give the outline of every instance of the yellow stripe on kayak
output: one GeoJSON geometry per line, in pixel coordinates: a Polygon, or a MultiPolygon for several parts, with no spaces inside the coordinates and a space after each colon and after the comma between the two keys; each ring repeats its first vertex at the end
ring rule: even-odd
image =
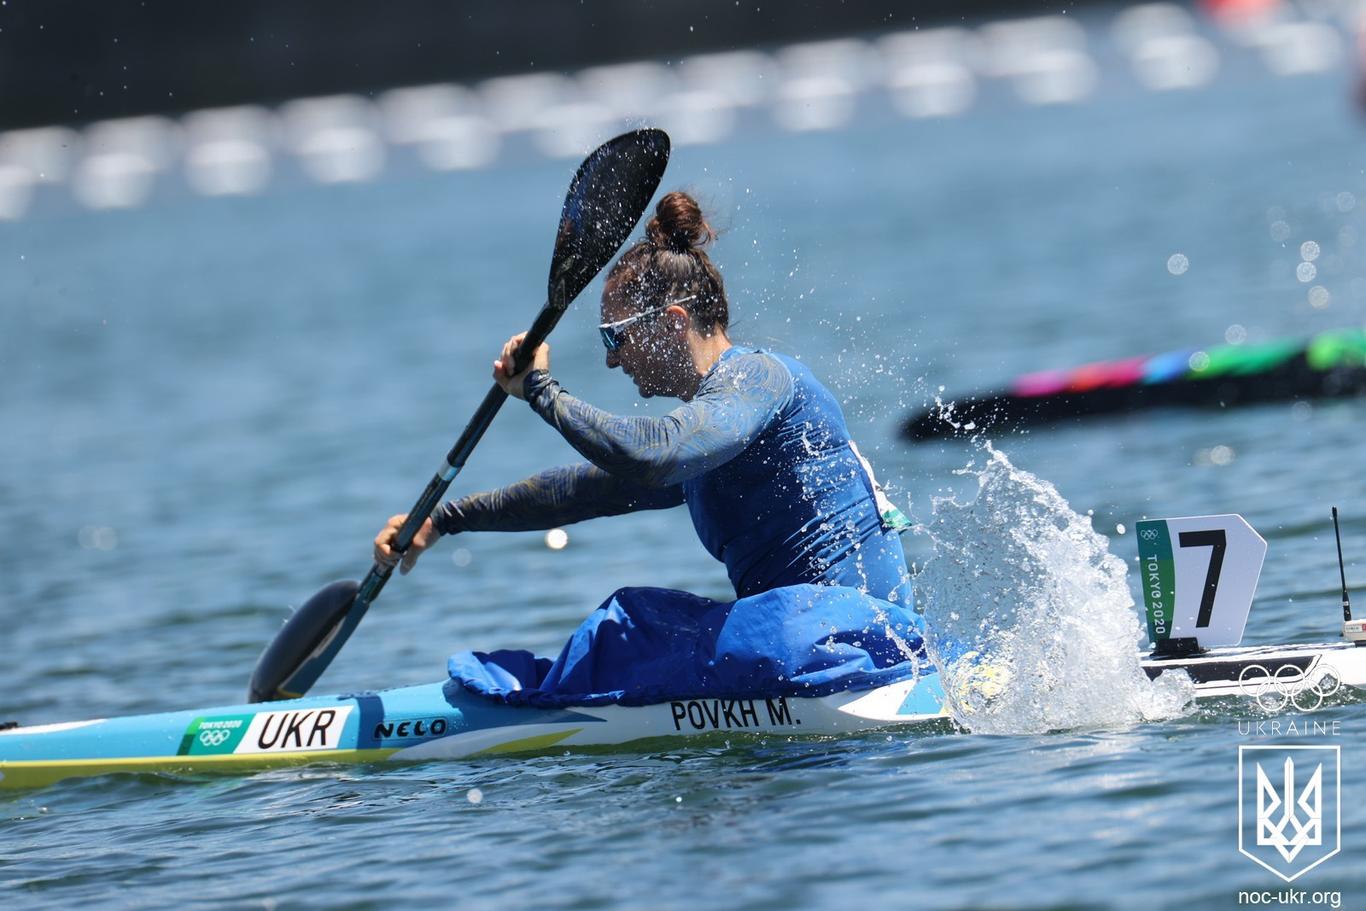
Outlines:
{"type": "Polygon", "coordinates": [[[398,751],[395,747],[382,749],[310,751],[274,754],[245,754],[46,760],[0,762],[0,790],[43,787],[65,779],[120,773],[195,772],[241,772],[322,762],[351,764],[383,761],[398,751]]]}
{"type": "Polygon", "coordinates": [[[581,727],[565,731],[561,731],[513,740],[479,751],[473,755],[482,756],[521,752],[528,752],[546,749],[583,730],[581,727]]]}

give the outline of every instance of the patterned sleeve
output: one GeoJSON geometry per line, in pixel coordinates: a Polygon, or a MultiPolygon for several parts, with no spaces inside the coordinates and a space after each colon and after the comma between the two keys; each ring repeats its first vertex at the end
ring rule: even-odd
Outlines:
{"type": "Polygon", "coordinates": [[[532,371],[524,387],[531,406],[579,452],[593,464],[614,477],[652,488],[670,487],[719,467],[743,451],[772,421],[792,398],[792,375],[778,359],[760,352],[743,352],[724,359],[705,379],[693,399],[661,417],[621,417],[598,409],[569,394],[544,371],[532,371]]]}
{"type": "Polygon", "coordinates": [[[667,508],[679,505],[684,501],[681,486],[648,487],[615,477],[592,465],[583,463],[551,469],[498,490],[468,496],[439,506],[431,516],[434,525],[442,535],[465,531],[523,531],[548,529],[596,517],[621,514],[638,510],[667,508]]]}

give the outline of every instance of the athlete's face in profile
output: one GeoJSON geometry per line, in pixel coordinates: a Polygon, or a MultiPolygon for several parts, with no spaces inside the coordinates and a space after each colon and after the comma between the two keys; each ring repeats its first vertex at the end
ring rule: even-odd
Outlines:
{"type": "Polygon", "coordinates": [[[619,294],[604,294],[601,307],[602,335],[606,349],[606,364],[609,369],[619,367],[635,384],[642,397],[677,396],[686,388],[687,371],[692,369],[687,339],[689,321],[686,310],[680,305],[657,304],[641,306],[619,294]]]}

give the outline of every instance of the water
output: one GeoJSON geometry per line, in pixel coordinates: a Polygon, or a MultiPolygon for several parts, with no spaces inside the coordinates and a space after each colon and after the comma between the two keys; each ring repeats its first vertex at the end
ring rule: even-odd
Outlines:
{"type": "MultiPolygon", "coordinates": [[[[364,573],[374,532],[411,503],[485,391],[493,354],[539,307],[556,212],[573,163],[523,158],[485,172],[441,176],[400,170],[378,183],[326,189],[290,182],[262,198],[206,201],[170,189],[136,212],[42,214],[0,228],[0,390],[3,626],[0,715],[38,723],[239,700],[257,653],[293,607],[327,581],[364,573]]],[[[1242,890],[1281,885],[1236,852],[1236,749],[1244,706],[1162,711],[1145,724],[1118,693],[1106,723],[1103,687],[1092,687],[1084,723],[1050,733],[1011,731],[698,748],[662,753],[476,761],[371,771],[308,769],[213,781],[142,777],[86,781],[0,798],[0,899],[8,906],[387,907],[397,905],[603,907],[1229,907],[1242,890]]],[[[930,527],[934,497],[970,498],[986,455],[960,442],[909,446],[895,436],[899,418],[944,390],[950,397],[1022,372],[1242,337],[1254,340],[1364,322],[1361,209],[1336,204],[1366,191],[1344,73],[1279,79],[1249,69],[1194,92],[1159,95],[1115,88],[1077,106],[1043,109],[990,101],[957,120],[906,122],[871,102],[848,129],[804,136],[754,127],[721,144],[679,148],[665,185],[693,188],[716,214],[738,338],[799,354],[841,394],[858,438],[899,504],[930,527]],[[1327,306],[1314,307],[1295,272],[1311,239],[1327,306]]],[[[1336,570],[1327,507],[1342,507],[1349,578],[1363,579],[1362,402],[1204,414],[1157,413],[994,439],[1013,464],[1056,487],[1082,540],[1130,562],[1138,518],[1239,511],[1271,541],[1246,642],[1313,641],[1334,636],[1336,570]]],[[[394,582],[318,687],[335,691],[437,680],[454,648],[555,650],[580,617],[617,585],[656,584],[724,597],[726,576],[699,548],[682,510],[572,526],[564,550],[547,549],[540,534],[461,536],[425,556],[414,574],[394,582]]],[[[1347,907],[1366,901],[1360,864],[1366,725],[1359,705],[1340,705],[1312,717],[1342,727],[1344,851],[1295,885],[1342,892],[1347,907]]],[[[554,371],[570,390],[617,412],[659,413],[601,365],[592,286],[552,337],[554,371]]],[[[470,462],[458,489],[486,488],[573,455],[529,410],[510,402],[470,462]]],[[[1122,633],[1121,594],[1107,582],[1097,595],[1122,633]]],[[[935,555],[925,533],[906,542],[917,566],[935,555]]],[[[980,534],[983,561],[1007,557],[1008,544],[980,534]]],[[[1099,679],[1131,680],[1110,664],[1099,679]]]]}
{"type": "Polygon", "coordinates": [[[1073,512],[1052,485],[1014,467],[1005,455],[985,443],[983,468],[961,472],[978,476],[978,489],[967,503],[943,497],[934,504],[935,522],[923,531],[933,543],[934,555],[916,577],[917,602],[924,614],[955,722],[974,733],[1020,734],[1172,719],[1192,709],[1193,690],[1188,677],[1168,674],[1150,682],[1141,667],[1136,646],[1142,635],[1126,580],[1125,561],[1108,552],[1109,541],[1093,529],[1089,519],[1073,512]]]}

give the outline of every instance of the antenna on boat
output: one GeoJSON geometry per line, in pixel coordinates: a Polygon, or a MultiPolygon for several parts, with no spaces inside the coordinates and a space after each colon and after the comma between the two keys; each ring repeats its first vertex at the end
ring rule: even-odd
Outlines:
{"type": "Polygon", "coordinates": [[[1345,570],[1342,551],[1339,521],[1337,507],[1333,506],[1332,512],[1339,565],[1342,590],[1343,621],[1346,622],[1352,620],[1350,605],[1349,594],[1345,578],[1345,570]]]}
{"type": "Polygon", "coordinates": [[[1344,638],[1360,646],[1366,646],[1366,620],[1353,621],[1351,613],[1349,593],[1345,577],[1345,565],[1343,560],[1338,510],[1334,505],[1332,512],[1339,565],[1342,594],[1343,626],[1342,634],[1344,638]]]}

